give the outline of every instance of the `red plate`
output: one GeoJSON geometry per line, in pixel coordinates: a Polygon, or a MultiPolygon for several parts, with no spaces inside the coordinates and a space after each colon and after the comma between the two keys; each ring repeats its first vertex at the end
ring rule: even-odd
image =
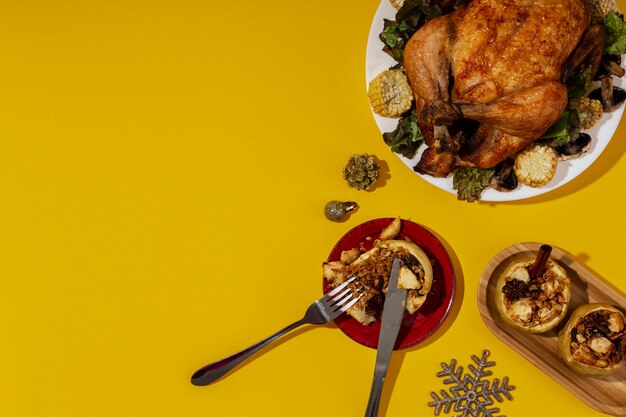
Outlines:
{"type": "MultiPolygon", "coordinates": [[[[455,274],[450,257],[441,242],[430,232],[418,224],[403,219],[400,233],[397,239],[409,238],[419,246],[427,255],[432,263],[433,271],[433,281],[430,293],[421,308],[413,314],[406,312],[396,341],[395,350],[404,349],[415,345],[425,340],[434,333],[444,322],[450,311],[455,291],[455,274]]],[[[338,261],[342,251],[358,247],[362,241],[368,251],[383,229],[395,219],[391,218],[380,218],[363,223],[350,230],[338,241],[328,257],[328,261],[338,261]]],[[[340,329],[349,337],[356,342],[371,348],[377,349],[380,327],[380,320],[365,326],[346,314],[342,314],[335,322],[340,329]]],[[[332,289],[327,281],[323,278],[323,290],[325,294],[332,289]]]]}

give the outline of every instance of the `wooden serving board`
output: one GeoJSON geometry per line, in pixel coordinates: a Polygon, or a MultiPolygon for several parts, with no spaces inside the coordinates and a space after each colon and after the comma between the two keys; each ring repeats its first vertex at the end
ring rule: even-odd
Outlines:
{"type": "Polygon", "coordinates": [[[541,244],[532,242],[513,245],[499,252],[489,263],[482,274],[478,289],[478,304],[481,316],[489,329],[497,336],[533,364],[562,385],[591,407],[601,412],[618,416],[626,416],[626,367],[624,363],[611,376],[601,377],[582,376],[567,367],[560,357],[558,349],[558,332],[564,327],[572,312],[581,305],[598,302],[611,304],[626,312],[626,298],[621,292],[580,264],[564,251],[554,246],[550,257],[564,267],[571,280],[571,299],[567,316],[555,329],[543,334],[533,334],[521,331],[507,325],[500,317],[495,304],[495,285],[498,277],[510,263],[517,260],[534,258],[541,244]]]}

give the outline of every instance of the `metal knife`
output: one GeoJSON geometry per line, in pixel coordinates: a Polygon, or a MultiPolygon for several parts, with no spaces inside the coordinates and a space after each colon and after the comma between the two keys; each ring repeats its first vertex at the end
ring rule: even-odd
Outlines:
{"type": "Polygon", "coordinates": [[[384,383],[390,359],[400,327],[402,322],[405,306],[407,291],[397,286],[400,269],[402,261],[396,257],[393,262],[384,305],[382,315],[382,320],[377,352],[375,370],[371,389],[367,407],[365,417],[376,417],[377,415],[384,383]]]}

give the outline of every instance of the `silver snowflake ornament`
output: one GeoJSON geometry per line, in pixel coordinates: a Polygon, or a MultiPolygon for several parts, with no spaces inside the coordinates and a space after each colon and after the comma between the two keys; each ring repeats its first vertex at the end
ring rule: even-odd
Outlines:
{"type": "Polygon", "coordinates": [[[437,417],[443,411],[448,414],[452,408],[455,413],[460,413],[455,417],[466,417],[470,415],[474,417],[496,417],[494,413],[500,412],[499,408],[493,407],[494,401],[503,402],[503,396],[509,400],[513,400],[510,391],[514,390],[515,386],[509,385],[509,377],[504,377],[501,382],[497,377],[490,381],[484,378],[492,376],[492,371],[487,369],[494,366],[495,362],[487,360],[490,354],[489,350],[483,350],[480,358],[475,355],[471,357],[476,366],[472,364],[468,365],[469,373],[465,373],[462,366],[457,366],[457,359],[452,359],[449,365],[441,362],[442,371],[438,372],[436,376],[447,378],[442,382],[446,385],[455,384],[449,389],[449,393],[442,389],[439,396],[436,392],[430,392],[433,399],[428,405],[435,408],[434,413],[437,417]]]}

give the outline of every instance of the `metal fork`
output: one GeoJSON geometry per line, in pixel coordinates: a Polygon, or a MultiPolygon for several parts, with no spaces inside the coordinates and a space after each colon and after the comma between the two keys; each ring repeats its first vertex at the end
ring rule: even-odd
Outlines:
{"type": "Polygon", "coordinates": [[[295,322],[253,345],[239,352],[205,366],[194,373],[191,378],[192,385],[202,386],[210,384],[214,382],[226,374],[236,366],[255,353],[270,343],[292,330],[304,324],[324,324],[336,318],[356,303],[361,296],[361,294],[354,295],[352,289],[348,288],[348,284],[355,280],[354,276],[331,291],[321,298],[312,303],[308,308],[303,318],[295,322]]]}

